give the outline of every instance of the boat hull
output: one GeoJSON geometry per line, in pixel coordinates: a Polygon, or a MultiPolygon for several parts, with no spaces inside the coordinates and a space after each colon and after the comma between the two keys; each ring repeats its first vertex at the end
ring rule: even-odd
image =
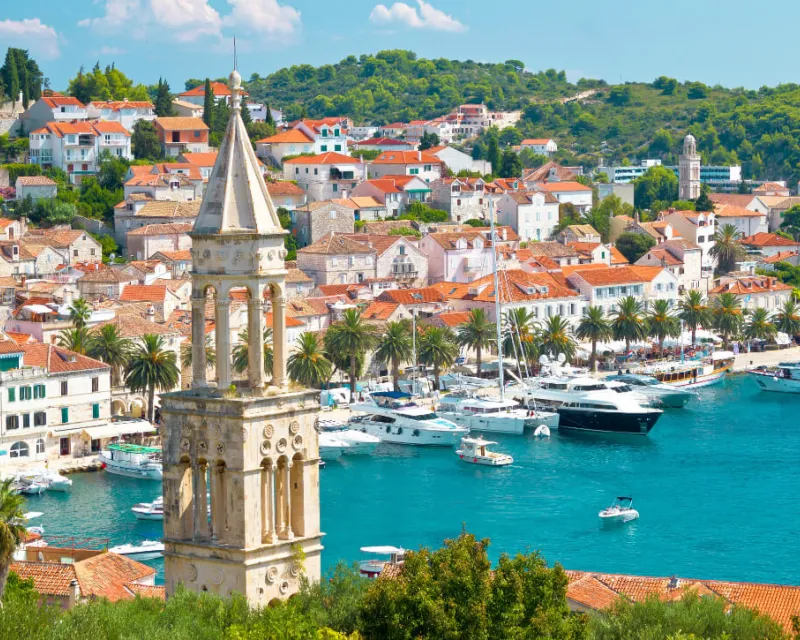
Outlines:
{"type": "Polygon", "coordinates": [[[510,456],[494,459],[490,459],[479,457],[474,457],[468,454],[464,454],[460,452],[457,452],[460,460],[466,463],[485,466],[496,467],[507,466],[513,464],[513,460],[510,456]]]}
{"type": "Polygon", "coordinates": [[[320,458],[323,460],[335,460],[342,457],[346,449],[345,447],[342,447],[330,445],[330,446],[319,446],[320,458]]]}
{"type": "Polygon", "coordinates": [[[467,429],[462,429],[449,431],[445,430],[431,430],[423,428],[416,428],[391,426],[388,430],[386,425],[375,425],[361,422],[360,428],[363,432],[377,437],[386,443],[417,446],[431,446],[452,447],[460,443],[460,439],[467,433],[467,429]]]}
{"type": "Polygon", "coordinates": [[[647,436],[660,417],[661,413],[656,411],[627,413],[569,407],[558,407],[560,417],[559,430],[566,431],[587,432],[620,435],[626,435],[647,436]]]}
{"type": "Polygon", "coordinates": [[[104,465],[105,470],[109,473],[126,477],[141,479],[162,481],[163,476],[163,470],[158,467],[151,467],[139,468],[122,465],[115,461],[102,455],[98,457],[104,465]]]}
{"type": "Polygon", "coordinates": [[[523,418],[509,417],[491,417],[469,414],[461,414],[449,412],[440,414],[443,417],[469,429],[470,431],[484,433],[499,433],[515,435],[522,435],[526,429],[534,429],[542,424],[551,428],[557,428],[559,423],[559,415],[555,412],[539,412],[533,416],[523,418]]]}
{"type": "Polygon", "coordinates": [[[67,482],[51,481],[46,489],[53,491],[68,492],[71,488],[72,485],[71,481],[67,482]]]}
{"type": "Polygon", "coordinates": [[[748,372],[758,385],[761,390],[765,392],[769,392],[791,394],[800,394],[800,380],[787,378],[782,378],[767,374],[752,372],[748,372]]]}

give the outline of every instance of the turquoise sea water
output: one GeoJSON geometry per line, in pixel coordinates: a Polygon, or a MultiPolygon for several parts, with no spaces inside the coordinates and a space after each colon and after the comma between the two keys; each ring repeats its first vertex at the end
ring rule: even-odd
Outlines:
{"type": "MultiPolygon", "coordinates": [[[[783,397],[760,393],[752,381],[740,376],[697,392],[699,397],[682,410],[668,410],[647,438],[631,442],[559,435],[544,440],[514,436],[498,436],[499,449],[516,457],[513,466],[493,469],[462,463],[450,449],[425,449],[382,445],[373,457],[345,457],[320,470],[324,567],[331,567],[339,560],[358,561],[360,546],[390,544],[411,548],[440,545],[444,538],[457,535],[463,526],[480,537],[490,537],[493,560],[502,552],[540,550],[550,562],[560,561],[566,568],[609,572],[799,584],[794,540],[800,528],[800,397],[783,397]],[[631,495],[641,515],[639,521],[613,529],[600,528],[597,513],[619,495],[631,495]]],[[[103,473],[75,475],[72,494],[49,493],[29,499],[29,509],[46,512],[36,523],[44,525],[46,533],[104,536],[116,544],[160,536],[160,523],[140,523],[128,510],[136,502],[153,500],[160,488],[157,483],[122,478],[103,473]]]]}

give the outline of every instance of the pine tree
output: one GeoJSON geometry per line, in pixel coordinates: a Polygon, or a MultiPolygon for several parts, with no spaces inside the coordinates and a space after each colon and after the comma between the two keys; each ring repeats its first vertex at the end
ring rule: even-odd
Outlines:
{"type": "Polygon", "coordinates": [[[14,49],[9,48],[6,53],[5,62],[3,66],[3,79],[7,96],[13,101],[17,100],[20,89],[20,82],[17,67],[17,57],[14,49]]]}
{"type": "Polygon", "coordinates": [[[265,124],[266,124],[274,126],[275,122],[272,116],[271,109],[269,103],[266,104],[265,124]]]}
{"type": "Polygon", "coordinates": [[[20,81],[20,90],[22,94],[22,99],[23,107],[27,110],[30,96],[29,77],[27,65],[27,55],[26,51],[19,49],[15,50],[16,58],[16,64],[20,81]]]}
{"type": "Polygon", "coordinates": [[[172,96],[170,92],[170,88],[168,82],[159,78],[154,106],[157,117],[168,117],[174,115],[172,100],[172,96]]]}
{"type": "Polygon", "coordinates": [[[205,83],[204,104],[203,119],[206,125],[211,129],[213,129],[214,112],[214,101],[215,101],[211,86],[210,80],[206,77],[205,83]]]}

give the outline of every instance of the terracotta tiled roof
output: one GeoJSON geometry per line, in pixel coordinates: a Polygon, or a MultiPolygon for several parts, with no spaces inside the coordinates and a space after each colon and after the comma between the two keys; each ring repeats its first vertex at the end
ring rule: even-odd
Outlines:
{"type": "Polygon", "coordinates": [[[557,198],[549,192],[523,191],[510,191],[506,194],[519,204],[526,205],[531,204],[536,193],[540,193],[544,198],[544,203],[555,204],[559,202],[557,198]]]}
{"type": "MultiPolygon", "coordinates": [[[[577,297],[579,293],[558,282],[550,273],[535,272],[531,273],[518,269],[500,271],[499,280],[501,299],[502,303],[531,300],[577,297]]],[[[479,291],[471,299],[478,302],[495,302],[493,275],[489,275],[468,284],[470,290],[476,289],[479,291]]]]}
{"type": "Polygon", "coordinates": [[[135,217],[140,218],[193,218],[197,217],[201,203],[200,199],[195,201],[182,202],[162,201],[151,201],[144,205],[139,211],[135,213],[135,217]]]}
{"type": "Polygon", "coordinates": [[[36,342],[30,334],[16,332],[4,331],[3,333],[19,345],[21,345],[36,342]]]}
{"type": "Polygon", "coordinates": [[[301,130],[299,129],[291,129],[266,137],[257,141],[257,144],[298,143],[303,144],[313,143],[313,139],[301,130]]]}
{"type": "Polygon", "coordinates": [[[296,268],[287,268],[287,274],[284,280],[288,283],[312,283],[315,281],[313,279],[300,270],[296,268]]]}
{"type": "Polygon", "coordinates": [[[624,267],[631,269],[641,277],[643,281],[650,282],[660,275],[663,270],[660,266],[632,265],[629,267],[624,267]]]}
{"type": "Polygon", "coordinates": [[[114,121],[101,121],[93,123],[92,126],[98,134],[108,134],[113,133],[125,135],[127,137],[131,137],[131,133],[124,128],[121,123],[114,121]]]}
{"type": "Polygon", "coordinates": [[[364,243],[375,251],[377,256],[382,256],[392,247],[399,243],[405,244],[403,236],[371,234],[359,234],[343,234],[352,240],[364,243]]]}
{"type": "Polygon", "coordinates": [[[341,164],[362,164],[360,159],[334,152],[326,152],[318,155],[308,156],[300,156],[284,161],[284,164],[305,164],[318,165],[341,164]]]}
{"type": "MultiPolygon", "coordinates": [[[[286,327],[301,327],[305,326],[305,323],[299,320],[296,317],[287,315],[286,320],[286,327]]],[[[265,322],[267,327],[271,327],[273,323],[273,317],[272,313],[265,313],[265,322]]]]}
{"type": "Polygon", "coordinates": [[[779,183],[773,182],[766,182],[753,189],[753,194],[765,194],[771,191],[789,191],[788,187],[779,183]]]}
{"type": "Polygon", "coordinates": [[[109,368],[107,364],[50,344],[35,343],[19,345],[24,352],[23,361],[26,366],[30,366],[46,368],[49,372],[54,373],[97,370],[109,368]]]}
{"type": "Polygon", "coordinates": [[[642,283],[652,279],[649,273],[637,271],[642,267],[635,268],[630,266],[614,267],[606,267],[586,269],[581,267],[591,267],[595,265],[579,265],[569,274],[564,274],[571,276],[580,277],[592,286],[619,285],[637,283],[642,283]]]}
{"type": "Polygon", "coordinates": [[[130,261],[126,266],[132,267],[136,269],[145,274],[151,273],[155,273],[158,267],[158,266],[162,264],[159,260],[155,259],[149,260],[138,260],[130,261]]]}
{"type": "Polygon", "coordinates": [[[636,264],[640,262],[651,262],[655,261],[662,262],[666,266],[679,266],[685,264],[670,252],[664,249],[652,247],[645,255],[644,254],[636,264]]]}
{"type": "MultiPolygon", "coordinates": [[[[407,146],[410,144],[406,141],[385,137],[380,137],[378,138],[372,138],[359,141],[354,143],[353,146],[357,147],[364,146],[407,146]]],[[[429,148],[428,152],[432,152],[429,148]]]]}
{"type": "Polygon", "coordinates": [[[186,152],[181,154],[181,158],[187,163],[199,167],[213,167],[216,161],[218,154],[215,150],[208,152],[186,152]]]}
{"type": "Polygon", "coordinates": [[[65,106],[75,106],[82,107],[86,106],[73,96],[56,95],[58,96],[44,96],[40,99],[51,108],[65,106]]]}
{"type": "Polygon", "coordinates": [[[125,588],[127,584],[142,580],[154,575],[156,571],[152,568],[124,556],[113,553],[101,553],[75,563],[74,568],[84,597],[92,596],[105,598],[112,602],[125,599],[129,599],[133,596],[130,591],[125,588]]]}
{"type": "Polygon", "coordinates": [[[79,283],[115,283],[130,282],[136,279],[133,276],[127,275],[120,270],[105,268],[94,270],[86,270],[84,275],[79,279],[79,283]]]}
{"type": "Polygon", "coordinates": [[[532,242],[528,244],[528,249],[534,257],[542,256],[546,256],[550,258],[574,257],[578,257],[578,253],[574,248],[569,245],[565,245],[559,242],[551,241],[545,241],[541,242],[532,242]]]}
{"type": "Polygon", "coordinates": [[[424,164],[441,165],[442,161],[436,156],[423,151],[398,151],[393,150],[382,152],[373,162],[373,164],[400,164],[404,165],[413,164],[424,164]]]}
{"type": "Polygon", "coordinates": [[[781,251],[773,255],[766,257],[760,260],[760,262],[768,264],[774,264],[783,261],[785,261],[793,257],[800,255],[799,251],[781,251]]]}
{"type": "Polygon", "coordinates": [[[134,583],[129,583],[125,586],[134,594],[146,598],[151,598],[166,601],[165,588],[166,587],[157,585],[145,585],[134,583]]]}
{"type": "Polygon", "coordinates": [[[45,176],[19,176],[16,181],[16,184],[27,187],[40,186],[55,186],[58,184],[51,179],[45,176]]]}
{"type": "Polygon", "coordinates": [[[112,320],[99,324],[98,328],[107,325],[112,325],[116,326],[121,336],[128,338],[140,338],[145,334],[168,335],[176,334],[176,330],[160,323],[151,322],[140,314],[126,313],[120,313],[118,309],[117,316],[112,320]]]}
{"type": "Polygon", "coordinates": [[[299,250],[298,253],[315,254],[339,255],[362,254],[369,254],[375,252],[364,243],[355,241],[344,235],[331,233],[325,236],[314,243],[299,250]]]}
{"type": "Polygon", "coordinates": [[[272,196],[301,196],[305,195],[305,191],[294,182],[286,181],[269,182],[269,180],[266,184],[268,192],[272,196]]]}
{"type": "Polygon", "coordinates": [[[549,178],[551,169],[555,170],[556,174],[560,180],[573,180],[575,177],[575,172],[552,161],[532,170],[523,176],[523,182],[540,182],[549,178]]]}
{"type": "Polygon", "coordinates": [[[191,261],[192,258],[190,250],[181,250],[177,251],[160,251],[153,254],[152,258],[156,256],[163,257],[170,261],[191,261]]]}
{"type": "Polygon", "coordinates": [[[449,327],[456,327],[467,322],[470,316],[469,312],[463,311],[458,312],[444,312],[434,316],[430,319],[433,321],[438,321],[441,325],[449,327]]]}
{"type": "Polygon", "coordinates": [[[167,296],[167,287],[162,285],[126,285],[123,290],[119,300],[124,301],[137,301],[160,302],[164,302],[167,296]]]}
{"type": "Polygon", "coordinates": [[[568,225],[565,229],[571,231],[576,237],[597,236],[601,235],[597,231],[592,225],[588,224],[576,224],[572,225],[568,225]]]}
{"type": "Polygon", "coordinates": [[[154,107],[153,103],[146,101],[127,101],[129,100],[115,101],[110,100],[106,101],[94,101],[89,104],[99,109],[110,109],[114,111],[118,111],[124,109],[153,109],[154,107]]]}
{"type": "Polygon", "coordinates": [[[25,580],[33,580],[36,591],[44,596],[68,597],[70,593],[70,583],[76,579],[76,572],[75,565],[67,564],[40,562],[13,562],[9,570],[25,580]]]}
{"type": "MultiPolygon", "coordinates": [[[[157,187],[170,188],[172,183],[178,182],[179,186],[187,187],[191,186],[191,178],[187,175],[165,172],[155,174],[151,173],[135,175],[125,183],[125,187],[157,187]]],[[[198,168],[193,167],[196,171],[198,168]]]]}
{"type": "Polygon", "coordinates": [[[166,131],[179,131],[208,130],[208,127],[202,119],[191,117],[160,117],[155,119],[155,123],[166,131]]]}
{"type": "Polygon", "coordinates": [[[618,600],[626,598],[591,574],[587,574],[576,578],[569,582],[566,595],[567,599],[577,603],[585,607],[596,610],[606,609],[613,605],[618,600]]]}
{"type": "Polygon", "coordinates": [[[714,212],[717,218],[753,217],[764,217],[767,215],[760,212],[754,211],[732,204],[714,204],[714,212]]]}
{"type": "Polygon", "coordinates": [[[601,242],[569,242],[568,245],[580,254],[587,255],[591,254],[594,250],[601,246],[601,242]]]}
{"type": "MultiPolygon", "coordinates": [[[[227,84],[217,81],[212,81],[210,84],[211,91],[215,97],[230,96],[231,92],[227,84]]],[[[205,82],[193,88],[178,94],[181,97],[192,97],[205,96],[205,82]]],[[[248,93],[243,91],[241,95],[248,96],[248,93]]]]}
{"type": "Polygon", "coordinates": [[[792,291],[794,288],[780,281],[776,277],[760,276],[739,277],[735,280],[722,283],[710,290],[708,294],[717,294],[730,292],[739,295],[746,295],[771,292],[776,291],[792,291]]]}
{"type": "Polygon", "coordinates": [[[0,218],[0,228],[6,228],[15,222],[15,220],[8,219],[6,218],[0,218]]]}
{"type": "Polygon", "coordinates": [[[317,288],[322,295],[327,296],[345,294],[355,285],[349,284],[331,284],[329,285],[319,285],[317,288]]]}
{"type": "Polygon", "coordinates": [[[187,223],[163,223],[157,224],[146,225],[128,232],[127,236],[146,236],[163,235],[186,234],[192,230],[192,225],[187,223]]]}
{"type": "Polygon", "coordinates": [[[710,200],[716,205],[731,205],[744,208],[754,200],[754,196],[751,194],[739,194],[717,193],[710,193],[709,196],[710,200]]]}
{"type": "Polygon", "coordinates": [[[46,243],[56,248],[70,248],[73,243],[85,236],[88,241],[96,243],[87,232],[81,230],[59,229],[31,229],[23,238],[23,240],[32,244],[41,243],[42,240],[46,243]]]}
{"type": "Polygon", "coordinates": [[[527,146],[540,145],[545,145],[552,141],[551,139],[535,138],[530,138],[528,139],[524,139],[520,144],[524,146],[529,145],[527,146]]]}
{"type": "Polygon", "coordinates": [[[418,304],[444,301],[444,296],[438,289],[431,287],[426,288],[410,289],[402,289],[388,290],[381,293],[377,300],[385,302],[393,302],[403,304],[418,304]]]}
{"type": "Polygon", "coordinates": [[[400,303],[393,302],[373,301],[362,313],[362,318],[366,320],[383,321],[388,320],[395,311],[400,307],[400,303]]]}
{"type": "Polygon", "coordinates": [[[745,245],[757,247],[778,246],[792,246],[796,247],[800,246],[800,242],[783,237],[773,233],[761,232],[741,239],[741,243],[745,245]]]}
{"type": "Polygon", "coordinates": [[[568,192],[591,192],[591,188],[578,182],[566,181],[559,181],[557,182],[549,182],[540,184],[536,187],[541,190],[553,193],[568,192]]]}

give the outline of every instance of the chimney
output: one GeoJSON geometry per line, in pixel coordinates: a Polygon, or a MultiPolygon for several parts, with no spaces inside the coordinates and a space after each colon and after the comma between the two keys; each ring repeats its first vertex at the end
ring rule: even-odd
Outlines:
{"type": "Polygon", "coordinates": [[[146,319],[151,322],[155,323],[155,309],[153,305],[149,305],[146,311],[146,319]]]}
{"type": "Polygon", "coordinates": [[[69,588],[69,592],[67,608],[71,609],[76,606],[79,602],[81,593],[79,583],[77,579],[73,579],[70,583],[69,588]]]}
{"type": "Polygon", "coordinates": [[[421,155],[421,151],[417,151],[417,157],[418,161],[421,161],[422,159],[421,155]]]}

